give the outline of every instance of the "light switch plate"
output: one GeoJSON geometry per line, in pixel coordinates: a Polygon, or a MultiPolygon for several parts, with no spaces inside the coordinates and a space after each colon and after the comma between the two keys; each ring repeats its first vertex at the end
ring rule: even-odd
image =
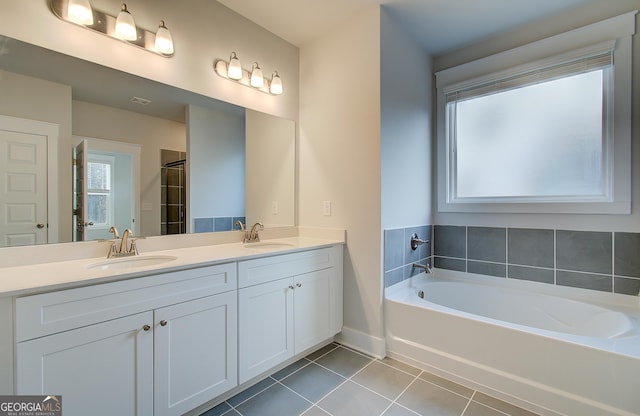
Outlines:
{"type": "Polygon", "coordinates": [[[331,201],[323,201],[323,215],[326,216],[331,216],[331,201]]]}

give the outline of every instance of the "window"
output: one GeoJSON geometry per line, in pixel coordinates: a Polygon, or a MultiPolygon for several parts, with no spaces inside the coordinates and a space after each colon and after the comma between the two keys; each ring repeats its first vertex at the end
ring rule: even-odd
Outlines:
{"type": "Polygon", "coordinates": [[[609,54],[564,65],[561,71],[556,67],[474,88],[447,94],[447,139],[452,150],[449,176],[453,178],[452,196],[454,200],[556,201],[577,200],[605,200],[609,199],[607,157],[611,136],[607,133],[611,118],[605,103],[611,99],[612,62],[609,54]]]}
{"type": "Polygon", "coordinates": [[[106,227],[113,223],[113,206],[114,202],[113,193],[113,167],[114,161],[113,157],[92,155],[87,164],[87,220],[94,223],[94,227],[106,227]]]}
{"type": "MultiPolygon", "coordinates": [[[[575,42],[575,34],[569,32],[555,37],[437,73],[438,104],[438,206],[441,211],[468,212],[630,213],[630,134],[631,46],[630,38],[603,41],[552,55],[545,55],[561,44],[564,48],[575,42]],[[511,62],[514,55],[544,57],[501,69],[502,62],[511,62]]],[[[611,30],[619,30],[620,19],[635,20],[634,13],[609,20],[611,30]]],[[[593,31],[598,37],[603,30],[602,22],[593,31]]]]}

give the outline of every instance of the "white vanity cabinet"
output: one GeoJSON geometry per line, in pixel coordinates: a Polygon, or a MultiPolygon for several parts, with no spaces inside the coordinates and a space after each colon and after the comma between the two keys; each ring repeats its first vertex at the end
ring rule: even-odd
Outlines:
{"type": "Polygon", "coordinates": [[[214,398],[237,385],[237,296],[236,263],[231,263],[73,289],[15,298],[16,374],[15,384],[16,394],[62,394],[64,415],[180,415],[214,398]]]}
{"type": "Polygon", "coordinates": [[[239,341],[239,382],[243,383],[267,371],[288,359],[330,338],[342,330],[342,245],[330,247],[284,255],[242,261],[238,263],[239,341]]]}

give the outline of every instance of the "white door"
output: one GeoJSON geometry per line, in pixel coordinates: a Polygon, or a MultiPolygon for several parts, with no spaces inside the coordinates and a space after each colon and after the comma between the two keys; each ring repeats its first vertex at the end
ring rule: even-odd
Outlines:
{"type": "Polygon", "coordinates": [[[291,277],[241,289],[238,292],[239,312],[239,382],[242,383],[276,366],[294,355],[293,324],[293,286],[291,277]]]}
{"type": "Polygon", "coordinates": [[[1,205],[0,236],[0,246],[15,246],[47,243],[47,137],[40,134],[8,130],[8,126],[0,125],[0,201],[1,205]]]}
{"type": "Polygon", "coordinates": [[[237,385],[237,293],[233,291],[162,308],[154,311],[155,367],[155,396],[154,416],[181,415],[229,390],[237,385]]]}
{"type": "Polygon", "coordinates": [[[132,415],[145,416],[153,414],[153,347],[152,312],[146,312],[28,341],[18,343],[16,350],[16,393],[22,395],[61,395],[63,413],[67,416],[95,416],[132,415]]]}
{"type": "Polygon", "coordinates": [[[299,353],[325,340],[333,335],[332,326],[332,288],[331,281],[333,269],[331,268],[301,275],[295,277],[294,307],[295,315],[295,354],[299,353]]]}

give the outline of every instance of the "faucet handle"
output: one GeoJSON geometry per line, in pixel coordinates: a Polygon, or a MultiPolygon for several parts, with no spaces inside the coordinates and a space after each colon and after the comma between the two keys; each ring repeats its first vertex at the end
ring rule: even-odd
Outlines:
{"type": "Polygon", "coordinates": [[[137,248],[136,241],[139,238],[132,238],[131,241],[129,251],[129,253],[133,253],[136,255],[140,254],[139,253],[137,248]]]}
{"type": "Polygon", "coordinates": [[[234,226],[238,226],[240,227],[240,231],[245,231],[245,227],[246,228],[244,223],[241,222],[243,221],[237,220],[236,220],[234,224],[234,226]]]}

